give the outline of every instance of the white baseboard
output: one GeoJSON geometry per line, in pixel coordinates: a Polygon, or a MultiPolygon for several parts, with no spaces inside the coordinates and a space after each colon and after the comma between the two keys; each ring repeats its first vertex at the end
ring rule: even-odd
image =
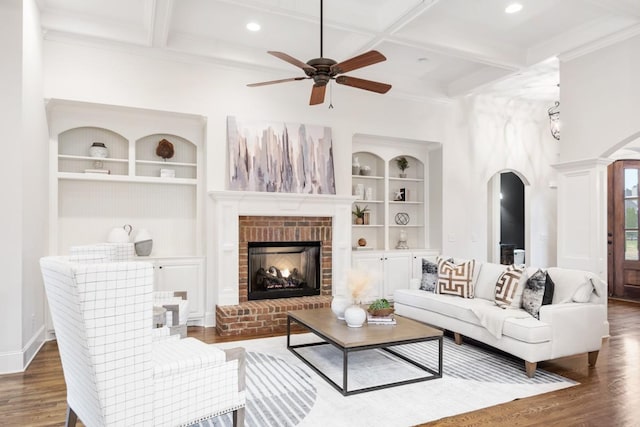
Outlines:
{"type": "Polygon", "coordinates": [[[31,338],[21,351],[16,351],[0,353],[0,374],[5,374],[23,372],[35,357],[45,341],[45,329],[43,325],[31,338]]]}
{"type": "Polygon", "coordinates": [[[216,325],[216,321],[215,312],[211,312],[207,311],[208,312],[205,312],[204,322],[204,326],[207,327],[215,327],[216,325]]]}

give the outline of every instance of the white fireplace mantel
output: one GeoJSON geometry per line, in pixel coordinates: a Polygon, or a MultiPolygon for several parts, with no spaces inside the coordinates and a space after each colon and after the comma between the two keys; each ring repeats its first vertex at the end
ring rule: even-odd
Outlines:
{"type": "Polygon", "coordinates": [[[234,305],[239,303],[239,216],[324,216],[332,218],[332,291],[334,295],[343,291],[346,285],[346,276],[350,267],[351,247],[351,206],[356,197],[350,196],[234,191],[212,191],[208,193],[214,202],[213,241],[207,248],[212,254],[214,273],[208,276],[215,279],[214,286],[217,292],[215,303],[219,305],[234,305]]]}

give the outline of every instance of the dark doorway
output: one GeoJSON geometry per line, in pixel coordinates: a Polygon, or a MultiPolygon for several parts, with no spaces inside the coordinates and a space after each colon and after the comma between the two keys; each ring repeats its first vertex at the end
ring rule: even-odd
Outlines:
{"type": "MultiPolygon", "coordinates": [[[[514,259],[514,253],[525,248],[525,196],[524,185],[520,178],[515,174],[511,172],[506,172],[500,174],[500,192],[501,196],[500,209],[500,243],[501,251],[500,262],[504,264],[512,264],[518,261],[514,259]]],[[[519,261],[523,263],[524,259],[519,261]]]]}

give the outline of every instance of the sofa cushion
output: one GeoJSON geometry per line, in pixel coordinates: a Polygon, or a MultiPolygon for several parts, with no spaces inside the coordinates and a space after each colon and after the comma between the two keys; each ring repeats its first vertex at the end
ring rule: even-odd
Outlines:
{"type": "Polygon", "coordinates": [[[529,343],[539,343],[551,341],[552,335],[551,326],[532,317],[528,317],[526,318],[509,318],[505,320],[503,327],[503,331],[502,335],[521,341],[529,343]]]}
{"type": "Polygon", "coordinates": [[[547,279],[547,273],[540,269],[528,278],[523,290],[522,301],[522,308],[534,317],[534,318],[539,319],[539,310],[542,305],[545,292],[545,286],[547,279]]]}
{"type": "Polygon", "coordinates": [[[495,297],[495,289],[498,279],[507,267],[506,265],[486,262],[476,266],[480,271],[477,279],[474,283],[474,298],[480,298],[491,301],[494,301],[495,297]]]}
{"type": "Polygon", "coordinates": [[[477,304],[493,305],[493,302],[477,299],[460,298],[453,295],[442,295],[416,290],[401,289],[394,292],[394,302],[411,306],[437,313],[470,323],[479,325],[479,319],[470,308],[477,304]]]}
{"type": "Polygon", "coordinates": [[[447,294],[459,296],[465,298],[473,298],[473,292],[472,281],[475,264],[475,261],[473,260],[457,265],[445,259],[438,257],[438,293],[443,294],[447,294]]]}
{"type": "MultiPolygon", "coordinates": [[[[590,279],[595,278],[600,281],[599,277],[593,273],[582,270],[577,270],[555,267],[550,267],[546,271],[555,284],[553,299],[553,304],[572,302],[573,301],[573,297],[580,286],[585,284],[590,279]]],[[[597,297],[595,293],[590,297],[592,298],[597,297]]]]}
{"type": "Polygon", "coordinates": [[[509,307],[520,308],[524,284],[521,279],[523,278],[524,273],[524,269],[511,264],[505,270],[498,279],[495,289],[495,301],[498,306],[505,308],[509,307]]]}

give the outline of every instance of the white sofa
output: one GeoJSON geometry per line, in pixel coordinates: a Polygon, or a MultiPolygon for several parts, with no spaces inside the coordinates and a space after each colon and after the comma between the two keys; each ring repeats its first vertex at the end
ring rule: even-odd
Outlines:
{"type": "MultiPolygon", "coordinates": [[[[555,284],[552,304],[541,306],[538,320],[521,309],[503,309],[497,306],[493,300],[495,285],[501,273],[507,266],[497,264],[476,262],[473,283],[475,298],[467,298],[430,292],[419,289],[420,281],[413,281],[410,289],[396,290],[393,296],[396,314],[410,318],[453,332],[457,344],[462,344],[462,337],[466,336],[523,359],[527,376],[533,377],[538,362],[587,352],[589,366],[595,365],[603,337],[608,335],[607,306],[607,285],[592,272],[551,267],[546,270],[555,284]],[[573,302],[575,292],[588,281],[593,285],[593,291],[585,303],[573,302]],[[504,316],[506,311],[506,318],[502,320],[500,331],[496,331],[495,324],[492,332],[482,325],[487,323],[487,317],[504,316]],[[479,317],[479,310],[483,316],[479,317]]],[[[519,285],[524,286],[528,276],[538,270],[529,266],[519,285]]]]}

